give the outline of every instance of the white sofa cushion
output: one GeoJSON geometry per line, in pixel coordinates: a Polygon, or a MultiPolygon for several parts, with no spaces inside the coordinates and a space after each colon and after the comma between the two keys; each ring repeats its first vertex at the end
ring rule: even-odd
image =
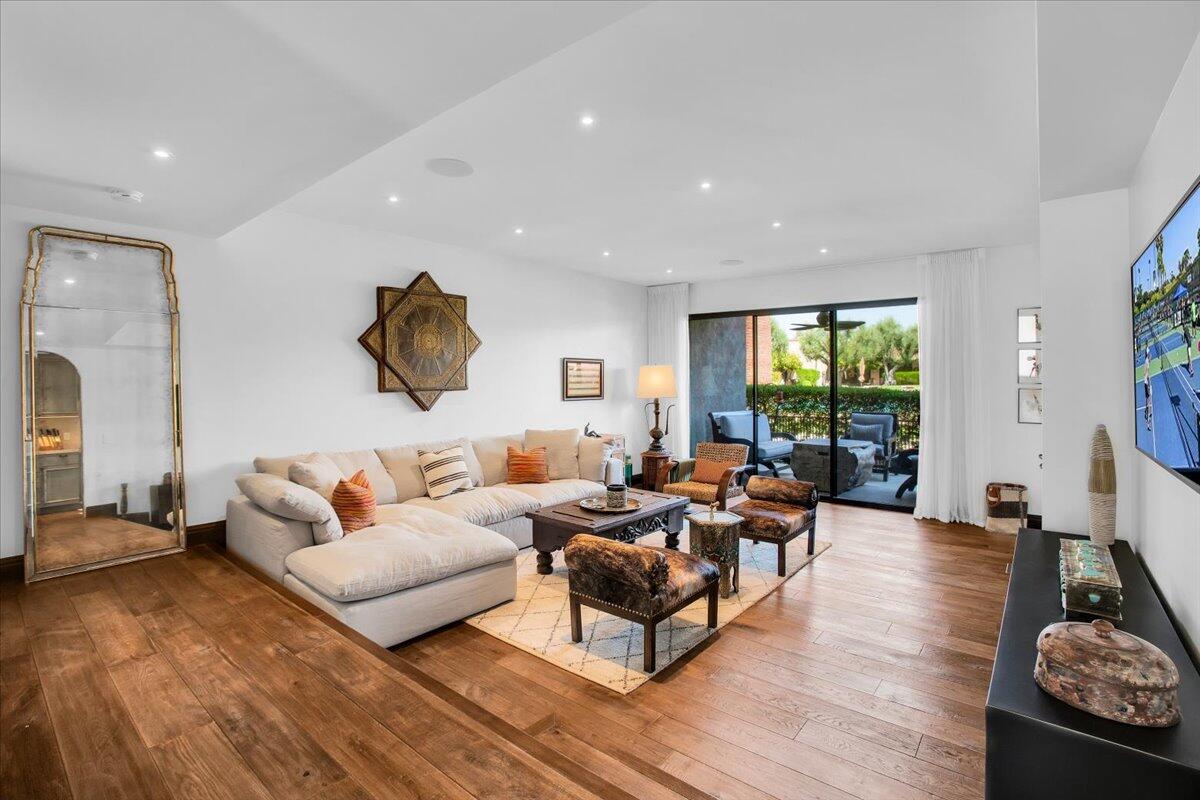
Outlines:
{"type": "Polygon", "coordinates": [[[251,473],[238,476],[234,481],[241,492],[266,511],[288,519],[310,522],[321,522],[336,516],[329,501],[313,490],[272,474],[251,473]]]}
{"type": "Polygon", "coordinates": [[[330,499],[339,481],[345,477],[337,465],[327,456],[321,453],[313,453],[294,462],[289,466],[287,474],[289,480],[315,492],[327,500],[330,499]]]}
{"type": "Polygon", "coordinates": [[[525,493],[509,488],[495,486],[479,488],[450,495],[436,500],[428,497],[419,497],[405,501],[402,505],[419,507],[442,512],[476,525],[486,526],[521,516],[540,507],[537,500],[525,493]]]}
{"type": "MultiPolygon", "coordinates": [[[[376,495],[378,505],[397,502],[395,484],[373,449],[353,451],[329,452],[323,453],[341,470],[343,478],[349,478],[360,469],[364,471],[376,495]]],[[[289,469],[292,463],[307,459],[312,454],[299,454],[285,457],[256,457],[253,462],[256,472],[276,475],[289,480],[289,469]]]]}
{"type": "Polygon", "coordinates": [[[323,453],[337,465],[347,479],[351,477],[359,470],[363,470],[375,494],[377,505],[388,504],[397,502],[396,487],[391,477],[374,449],[323,453]]]}
{"type": "Polygon", "coordinates": [[[584,436],[579,438],[578,449],[579,478],[600,482],[606,482],[607,462],[615,450],[615,445],[597,437],[584,436]]]}
{"type": "Polygon", "coordinates": [[[578,457],[580,432],[576,429],[537,430],[530,429],[525,432],[525,451],[538,447],[546,447],[549,478],[553,480],[562,479],[580,479],[580,473],[578,457]]]}
{"type": "Polygon", "coordinates": [[[511,445],[523,451],[523,436],[518,434],[486,437],[471,440],[472,447],[481,465],[483,480],[483,485],[490,486],[505,482],[507,475],[507,448],[511,445]]]}
{"type": "Polygon", "coordinates": [[[484,485],[483,471],[472,447],[471,442],[464,438],[449,440],[435,441],[383,448],[377,448],[375,452],[391,478],[395,491],[395,497],[387,502],[402,502],[409,499],[426,495],[426,485],[418,460],[418,451],[434,452],[457,446],[463,448],[463,456],[473,485],[484,485]]]}
{"type": "Polygon", "coordinates": [[[506,488],[515,490],[531,497],[539,503],[541,508],[565,502],[580,500],[589,497],[597,497],[605,494],[605,486],[596,482],[577,478],[571,479],[552,480],[544,484],[501,484],[494,488],[506,488]]]}
{"type": "Polygon", "coordinates": [[[362,529],[333,542],[295,551],[288,556],[285,563],[289,572],[325,597],[342,602],[366,599],[423,585],[487,565],[513,559],[518,551],[512,541],[502,535],[432,510],[406,506],[394,521],[362,529]]]}

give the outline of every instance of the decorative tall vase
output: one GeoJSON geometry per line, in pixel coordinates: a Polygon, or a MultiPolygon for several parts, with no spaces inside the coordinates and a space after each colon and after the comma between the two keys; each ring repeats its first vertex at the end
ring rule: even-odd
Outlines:
{"type": "Polygon", "coordinates": [[[1111,545],[1115,542],[1116,483],[1114,455],[1110,438],[1104,425],[1100,424],[1095,427],[1090,447],[1090,464],[1088,480],[1089,502],[1089,535],[1092,541],[1099,544],[1111,545]]]}

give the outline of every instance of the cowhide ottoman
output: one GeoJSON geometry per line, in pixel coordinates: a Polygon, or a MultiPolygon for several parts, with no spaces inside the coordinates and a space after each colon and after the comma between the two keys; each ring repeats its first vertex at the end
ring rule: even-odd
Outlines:
{"type": "Polygon", "coordinates": [[[707,594],[708,628],[717,628],[719,572],[717,565],[699,557],[670,549],[622,543],[587,534],[580,534],[571,538],[564,549],[564,559],[568,568],[569,604],[573,642],[582,641],[581,605],[587,606],[644,625],[644,672],[655,672],[656,625],[707,594]]]}
{"type": "Polygon", "coordinates": [[[786,544],[806,531],[808,535],[807,554],[814,554],[817,504],[817,492],[815,484],[803,481],[755,476],[750,478],[745,491],[749,499],[737,505],[733,511],[744,519],[740,529],[740,536],[757,542],[762,541],[778,544],[778,576],[786,577],[786,544]]]}

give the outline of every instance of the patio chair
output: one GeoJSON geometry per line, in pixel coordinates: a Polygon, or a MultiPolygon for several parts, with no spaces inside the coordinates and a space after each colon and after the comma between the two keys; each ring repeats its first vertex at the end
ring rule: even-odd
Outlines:
{"type": "Polygon", "coordinates": [[[779,464],[787,467],[796,437],[789,433],[771,431],[769,422],[765,414],[743,411],[713,412],[708,413],[712,430],[713,442],[746,445],[754,454],[753,462],[770,470],[774,477],[779,477],[779,464]],[[758,445],[755,450],[753,442],[755,429],[757,432],[758,445]]]}
{"type": "Polygon", "coordinates": [[[850,418],[850,426],[844,438],[872,442],[875,446],[875,463],[872,472],[882,472],[884,481],[888,481],[892,468],[892,464],[895,457],[898,432],[898,418],[896,414],[887,412],[875,413],[853,412],[850,418]],[[874,429],[878,425],[878,432],[874,429]]]}

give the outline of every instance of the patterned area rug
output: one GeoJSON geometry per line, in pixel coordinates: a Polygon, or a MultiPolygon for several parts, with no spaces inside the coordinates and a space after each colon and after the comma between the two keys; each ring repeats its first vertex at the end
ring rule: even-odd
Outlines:
{"type": "MultiPolygon", "coordinates": [[[[643,637],[642,626],[586,607],[582,607],[583,641],[571,642],[568,603],[567,571],[560,550],[554,554],[553,574],[540,576],[536,571],[536,553],[531,548],[519,554],[516,599],[465,620],[468,624],[562,668],[626,695],[652,677],[643,671],[643,637]]],[[[718,628],[722,627],[787,580],[776,575],[777,546],[763,543],[755,545],[743,538],[740,549],[740,591],[719,601],[718,628]]],[[[708,637],[706,600],[702,598],[671,618],[658,624],[656,664],[659,672],[708,637]]],[[[799,537],[788,545],[787,558],[789,578],[830,547],[830,543],[817,540],[813,557],[806,554],[807,537],[799,537]]],[[[639,543],[663,547],[665,536],[662,532],[640,538],[639,543]]],[[[688,552],[686,526],[681,536],[680,551],[688,552]]]]}

